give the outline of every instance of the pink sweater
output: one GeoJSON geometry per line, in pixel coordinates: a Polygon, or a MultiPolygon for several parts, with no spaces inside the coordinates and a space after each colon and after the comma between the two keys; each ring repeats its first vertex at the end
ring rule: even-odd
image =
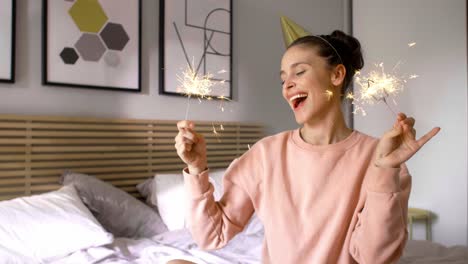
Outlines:
{"type": "Polygon", "coordinates": [[[208,180],[208,170],[198,175],[191,175],[184,171],[185,185],[191,196],[189,204],[191,233],[199,246],[205,249],[216,249],[224,246],[233,236],[242,231],[254,211],[263,223],[265,231],[262,259],[262,263],[279,263],[283,264],[298,263],[396,263],[401,256],[407,237],[406,222],[408,202],[411,185],[411,178],[405,166],[399,169],[384,169],[376,167],[370,162],[378,140],[355,131],[346,139],[335,144],[319,146],[306,143],[299,135],[299,130],[280,133],[260,140],[247,152],[231,164],[226,172],[223,182],[225,193],[219,203],[213,200],[213,187],[208,180]]]}

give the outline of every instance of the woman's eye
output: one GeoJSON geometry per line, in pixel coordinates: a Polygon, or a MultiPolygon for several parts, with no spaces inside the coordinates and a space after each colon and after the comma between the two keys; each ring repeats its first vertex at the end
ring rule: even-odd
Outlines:
{"type": "Polygon", "coordinates": [[[303,75],[301,74],[305,73],[305,69],[304,71],[301,71],[295,74],[298,76],[303,75]]]}

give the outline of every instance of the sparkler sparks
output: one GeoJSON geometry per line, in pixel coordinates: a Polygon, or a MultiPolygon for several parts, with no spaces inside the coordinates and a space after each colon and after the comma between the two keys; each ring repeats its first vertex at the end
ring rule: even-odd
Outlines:
{"type": "MultiPolygon", "coordinates": [[[[215,135],[218,142],[221,142],[220,137],[221,135],[216,128],[214,122],[212,122],[212,131],[214,135],[215,135]]],[[[219,130],[224,131],[224,127],[221,123],[220,126],[219,130]]]]}
{"type": "Polygon", "coordinates": [[[212,76],[211,74],[203,75],[199,75],[191,68],[193,67],[188,67],[184,72],[183,70],[182,76],[178,76],[178,79],[181,84],[182,91],[189,96],[195,95],[201,98],[204,98],[208,96],[212,90],[211,88],[214,84],[211,80],[212,76]]]}
{"type": "MultiPolygon", "coordinates": [[[[177,75],[177,78],[181,86],[177,88],[178,91],[184,93],[187,97],[187,105],[185,115],[185,119],[187,121],[190,107],[190,100],[192,96],[196,96],[201,104],[203,99],[210,101],[214,98],[210,95],[212,91],[213,86],[217,83],[221,85],[224,85],[226,81],[224,80],[219,80],[213,81],[213,75],[209,73],[205,75],[200,75],[194,70],[194,66],[189,64],[187,68],[183,70],[181,76],[177,75]]],[[[224,102],[227,101],[232,101],[223,95],[217,97],[221,102],[218,107],[219,107],[223,113],[225,111],[224,102]]],[[[219,133],[216,129],[214,123],[212,123],[213,133],[216,137],[220,143],[219,133]]],[[[224,69],[217,72],[218,74],[222,74],[228,72],[224,69]]],[[[222,123],[220,126],[220,130],[224,130],[222,123]]]]}
{"type": "Polygon", "coordinates": [[[403,88],[403,80],[392,74],[386,73],[384,69],[383,63],[379,63],[378,67],[381,71],[371,71],[368,76],[362,78],[360,73],[358,73],[355,79],[356,83],[360,88],[360,98],[370,104],[372,104],[377,101],[384,100],[390,95],[395,95],[400,92],[403,88]]]}
{"type": "Polygon", "coordinates": [[[225,110],[225,102],[227,101],[231,101],[231,100],[223,95],[219,96],[216,98],[220,99],[220,103],[218,107],[223,113],[225,110]]]}
{"type": "MultiPolygon", "coordinates": [[[[359,112],[364,116],[367,114],[363,106],[365,104],[371,105],[380,101],[384,102],[389,109],[396,115],[396,113],[389,104],[387,100],[391,99],[396,106],[396,103],[394,97],[404,89],[404,87],[408,80],[414,79],[419,77],[417,74],[412,74],[407,77],[397,74],[397,72],[402,64],[399,60],[392,69],[391,72],[385,72],[384,63],[374,64],[375,68],[366,75],[362,75],[358,70],[355,74],[355,80],[357,91],[357,95],[349,92],[345,97],[345,99],[351,100],[354,107],[354,114],[359,113],[359,112]]],[[[409,48],[413,48],[416,44],[416,42],[411,42],[407,44],[409,48]]]]}
{"type": "Polygon", "coordinates": [[[194,71],[192,66],[190,65],[186,70],[182,72],[182,76],[177,76],[178,80],[181,85],[180,89],[186,94],[188,98],[187,103],[185,118],[187,121],[189,111],[190,103],[190,98],[193,96],[197,96],[199,99],[208,97],[208,96],[212,90],[213,82],[210,78],[214,77],[210,74],[203,75],[199,75],[194,71]]]}
{"type": "Polygon", "coordinates": [[[327,97],[328,101],[330,101],[333,96],[333,92],[331,90],[327,90],[326,89],[325,94],[327,97]]]}
{"type": "MultiPolygon", "coordinates": [[[[367,115],[362,105],[367,104],[371,105],[380,101],[383,101],[392,112],[396,115],[396,111],[393,110],[388,103],[388,100],[391,96],[395,105],[396,101],[392,98],[402,91],[407,80],[403,77],[399,77],[394,73],[385,73],[384,64],[380,63],[375,65],[378,70],[372,70],[367,76],[361,76],[361,72],[356,72],[355,82],[357,85],[359,90],[358,97],[351,93],[346,96],[347,99],[353,100],[355,110],[354,113],[362,112],[362,115],[367,115]]],[[[413,79],[420,76],[413,74],[407,79],[413,79]]],[[[401,64],[397,62],[397,66],[393,67],[393,71],[401,64]]]]}

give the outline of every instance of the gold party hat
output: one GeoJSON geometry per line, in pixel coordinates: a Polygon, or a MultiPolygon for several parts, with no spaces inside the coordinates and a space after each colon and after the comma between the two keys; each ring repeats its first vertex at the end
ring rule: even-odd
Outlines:
{"type": "Polygon", "coordinates": [[[283,36],[285,43],[286,47],[287,47],[293,42],[297,39],[304,36],[311,35],[311,33],[310,33],[290,19],[284,16],[281,16],[280,21],[281,19],[281,24],[282,28],[283,36]]]}

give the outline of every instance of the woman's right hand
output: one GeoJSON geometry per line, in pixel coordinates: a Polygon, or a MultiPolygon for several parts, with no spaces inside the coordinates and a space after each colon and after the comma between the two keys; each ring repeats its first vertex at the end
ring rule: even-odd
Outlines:
{"type": "Polygon", "coordinates": [[[194,129],[195,127],[194,123],[190,121],[184,120],[177,123],[177,127],[179,131],[175,139],[175,146],[177,153],[184,163],[186,163],[190,174],[197,175],[203,171],[207,169],[206,143],[203,135],[196,133],[194,129]]]}

